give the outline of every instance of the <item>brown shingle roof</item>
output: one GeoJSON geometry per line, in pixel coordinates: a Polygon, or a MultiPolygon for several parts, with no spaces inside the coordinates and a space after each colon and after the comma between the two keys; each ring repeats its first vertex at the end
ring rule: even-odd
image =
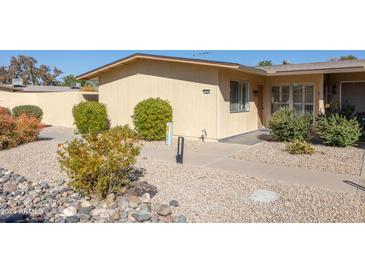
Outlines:
{"type": "Polygon", "coordinates": [[[164,61],[173,61],[183,63],[190,63],[200,65],[204,65],[229,68],[246,71],[256,74],[265,75],[265,71],[260,68],[251,67],[247,66],[237,63],[225,62],[208,60],[188,58],[177,57],[157,55],[136,53],[134,54],[105,65],[92,70],[78,76],[77,75],[77,79],[81,80],[86,79],[90,79],[96,76],[100,73],[127,63],[136,59],[148,59],[164,61]]]}
{"type": "Polygon", "coordinates": [[[340,60],[342,61],[321,62],[307,63],[297,64],[275,65],[270,66],[256,67],[266,71],[269,74],[281,73],[292,72],[300,72],[304,71],[309,72],[309,71],[328,70],[332,70],[355,69],[365,69],[365,60],[340,60]]]}
{"type": "Polygon", "coordinates": [[[208,60],[197,59],[176,57],[156,55],[136,53],[134,54],[105,65],[92,70],[78,76],[77,79],[82,80],[91,79],[95,77],[100,73],[128,63],[137,59],[148,59],[164,61],[171,61],[201,65],[207,65],[244,71],[250,73],[262,75],[276,75],[310,73],[351,72],[354,71],[365,71],[365,60],[346,60],[326,62],[307,63],[299,64],[275,65],[271,66],[255,67],[246,66],[238,63],[225,62],[208,60]]]}

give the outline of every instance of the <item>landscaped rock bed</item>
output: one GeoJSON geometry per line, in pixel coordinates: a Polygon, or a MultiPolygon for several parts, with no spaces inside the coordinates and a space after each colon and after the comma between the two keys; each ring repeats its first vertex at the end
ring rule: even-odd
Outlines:
{"type": "Polygon", "coordinates": [[[0,168],[0,222],[41,222],[72,223],[85,222],[83,223],[98,222],[155,222],[153,223],[187,222],[186,216],[180,215],[173,215],[174,208],[180,205],[177,200],[170,201],[170,205],[157,203],[152,206],[151,201],[157,192],[157,188],[144,181],[135,181],[124,195],[117,196],[113,193],[108,195],[105,200],[89,197],[85,197],[78,193],[76,193],[68,186],[66,181],[62,179],[57,182],[50,184],[46,181],[31,182],[22,176],[13,173],[12,171],[0,168]]]}
{"type": "Polygon", "coordinates": [[[365,192],[359,191],[357,195],[339,192],[334,192],[318,188],[313,188],[303,185],[288,185],[279,181],[241,175],[233,172],[225,172],[221,170],[170,163],[148,159],[141,159],[137,165],[146,169],[145,180],[158,187],[159,191],[154,199],[155,203],[173,199],[180,201],[180,206],[176,208],[176,213],[186,215],[190,222],[227,223],[277,222],[301,223],[312,222],[365,222],[365,192]]]}
{"type": "Polygon", "coordinates": [[[265,141],[231,157],[246,161],[264,163],[292,167],[302,168],[335,173],[359,176],[361,171],[365,149],[354,147],[348,147],[344,148],[340,147],[332,147],[321,145],[314,145],[316,152],[312,155],[293,155],[285,151],[285,143],[275,142],[269,142],[265,141]]]}

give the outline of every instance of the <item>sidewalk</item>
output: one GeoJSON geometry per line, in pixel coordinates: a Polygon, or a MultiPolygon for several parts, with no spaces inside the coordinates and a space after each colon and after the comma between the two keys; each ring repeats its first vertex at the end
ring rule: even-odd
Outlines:
{"type": "MultiPolygon", "coordinates": [[[[239,160],[228,157],[239,151],[246,150],[250,146],[233,144],[211,143],[206,143],[197,149],[193,150],[186,146],[184,156],[184,164],[189,165],[218,169],[224,171],[228,171],[244,175],[258,177],[280,181],[289,184],[299,184],[335,191],[352,193],[356,193],[357,188],[350,184],[359,184],[360,177],[348,175],[297,168],[279,166],[273,165],[239,160]]],[[[155,160],[164,161],[175,163],[176,148],[164,146],[162,147],[145,147],[142,151],[142,155],[155,160]]]]}

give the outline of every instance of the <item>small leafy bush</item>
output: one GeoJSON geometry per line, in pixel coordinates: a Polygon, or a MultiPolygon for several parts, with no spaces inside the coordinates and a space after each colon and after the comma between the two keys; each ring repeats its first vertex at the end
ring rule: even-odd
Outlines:
{"type": "Polygon", "coordinates": [[[43,116],[43,112],[41,108],[37,106],[33,105],[21,105],[13,108],[12,111],[13,116],[17,118],[21,116],[21,115],[25,113],[28,117],[33,117],[41,121],[43,116]]]}
{"type": "Polygon", "coordinates": [[[29,117],[24,113],[23,113],[16,119],[15,124],[15,129],[18,141],[19,144],[24,143],[31,142],[36,140],[43,126],[36,117],[29,117]]]}
{"type": "Polygon", "coordinates": [[[305,140],[307,140],[310,138],[311,116],[308,114],[300,116],[296,116],[293,111],[292,111],[287,108],[281,108],[273,114],[269,124],[273,138],[279,141],[305,140]]]}
{"type": "Polygon", "coordinates": [[[286,151],[290,153],[291,154],[310,154],[310,155],[315,153],[315,150],[313,146],[307,142],[302,140],[293,140],[293,141],[287,144],[286,147],[286,151]]]}
{"type": "Polygon", "coordinates": [[[323,143],[327,145],[343,147],[350,146],[356,143],[362,134],[362,130],[360,125],[356,118],[348,119],[344,116],[340,116],[339,114],[334,114],[332,115],[319,117],[317,123],[317,128],[316,130],[323,143]]]}
{"type": "Polygon", "coordinates": [[[108,118],[107,110],[105,105],[98,102],[88,101],[90,102],[82,102],[74,106],[73,109],[74,124],[76,125],[77,129],[80,134],[88,134],[86,133],[96,134],[108,130],[110,125],[108,118]]]}
{"type": "Polygon", "coordinates": [[[62,169],[65,171],[71,180],[70,185],[73,189],[87,195],[95,195],[103,199],[109,193],[114,193],[123,192],[130,182],[129,176],[133,170],[133,166],[140,151],[140,147],[137,133],[127,126],[122,127],[115,127],[101,134],[86,134],[81,138],[75,139],[71,142],[59,145],[58,153],[58,159],[62,169]]]}
{"type": "Polygon", "coordinates": [[[164,140],[166,133],[166,123],[172,121],[172,108],[169,102],[158,98],[149,98],[137,104],[134,109],[133,122],[136,130],[143,139],[148,140],[164,140]]]}

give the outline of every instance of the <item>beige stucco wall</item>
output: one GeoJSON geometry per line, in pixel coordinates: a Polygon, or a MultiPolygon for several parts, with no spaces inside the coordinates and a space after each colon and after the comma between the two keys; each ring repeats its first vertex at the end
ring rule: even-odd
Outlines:
{"type": "Polygon", "coordinates": [[[43,116],[42,122],[49,125],[69,127],[74,127],[73,122],[72,107],[82,101],[85,100],[81,92],[76,91],[64,92],[54,92],[28,93],[16,92],[0,91],[0,106],[11,108],[20,105],[30,104],[39,106],[43,111],[44,115],[43,116]]]}
{"type": "Polygon", "coordinates": [[[289,84],[302,83],[310,83],[314,84],[315,94],[314,103],[315,101],[314,112],[315,116],[317,116],[319,112],[324,112],[324,92],[323,88],[324,84],[324,78],[323,74],[306,74],[304,75],[298,75],[276,76],[270,76],[265,78],[264,97],[264,124],[267,126],[271,117],[271,89],[273,85],[289,84]]]}
{"type": "Polygon", "coordinates": [[[219,83],[218,104],[219,113],[218,114],[218,138],[223,138],[239,134],[257,129],[259,125],[258,106],[257,96],[254,96],[253,91],[258,89],[258,85],[264,85],[264,77],[237,71],[227,70],[221,70],[219,73],[219,83]],[[244,112],[230,113],[230,80],[246,81],[248,82],[250,106],[248,112],[244,112]]]}
{"type": "Polygon", "coordinates": [[[218,69],[211,67],[177,63],[173,62],[158,62],[150,60],[140,60],[129,64],[119,69],[115,69],[99,75],[99,101],[107,105],[109,115],[112,125],[123,125],[128,124],[133,127],[132,118],[133,110],[136,104],[143,100],[151,97],[155,98],[159,97],[170,102],[172,106],[173,110],[174,135],[183,135],[187,137],[197,138],[201,136],[203,128],[207,133],[207,138],[213,140],[217,138],[217,102],[218,80],[218,69]],[[203,89],[209,89],[211,94],[203,94],[203,89]]]}

